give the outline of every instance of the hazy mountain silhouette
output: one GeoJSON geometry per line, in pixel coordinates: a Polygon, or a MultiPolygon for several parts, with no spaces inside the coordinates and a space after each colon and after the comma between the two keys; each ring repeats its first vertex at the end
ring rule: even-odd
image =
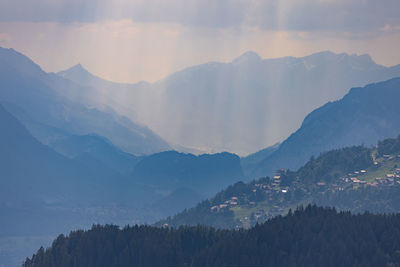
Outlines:
{"type": "MultiPolygon", "coordinates": [[[[93,96],[95,89],[88,87],[83,87],[57,75],[43,72],[39,66],[23,55],[11,49],[0,48],[0,78],[2,82],[0,86],[0,101],[10,103],[19,107],[23,110],[35,121],[45,125],[61,129],[71,134],[82,135],[95,133],[110,139],[114,144],[131,153],[138,154],[144,154],[162,151],[169,148],[168,144],[146,127],[134,123],[126,117],[121,116],[106,105],[95,105],[100,102],[95,99],[88,101],[87,95],[93,96]]],[[[26,127],[30,128],[27,122],[26,127]]],[[[52,137],[48,136],[45,140],[52,137]]],[[[24,124],[24,120],[20,118],[24,124]]]]}
{"type": "Polygon", "coordinates": [[[206,154],[196,156],[192,154],[186,154],[173,151],[167,151],[148,156],[139,162],[134,169],[133,176],[136,182],[145,184],[159,190],[167,190],[174,191],[180,188],[189,188],[196,191],[198,195],[207,197],[214,194],[228,185],[238,181],[243,178],[243,172],[240,165],[240,158],[236,155],[230,153],[206,154]]]}
{"type": "Polygon", "coordinates": [[[75,135],[62,139],[56,141],[50,145],[53,148],[59,153],[71,158],[85,162],[84,160],[91,159],[99,161],[102,164],[111,168],[115,171],[126,175],[131,174],[135,166],[141,158],[122,151],[105,138],[97,135],[92,134],[92,135],[77,136],[75,135]]]}
{"type": "Polygon", "coordinates": [[[117,149],[110,143],[98,136],[73,136],[56,145],[65,155],[76,156],[70,158],[62,155],[35,139],[20,122],[0,105],[0,123],[1,127],[0,136],[0,213],[2,214],[0,222],[0,250],[8,252],[0,253],[0,262],[9,266],[21,261],[25,255],[33,252],[33,248],[48,237],[60,232],[66,232],[75,227],[87,227],[95,222],[114,223],[119,221],[123,224],[154,220],[154,215],[145,207],[147,202],[157,200],[157,195],[151,188],[134,183],[131,178],[115,170],[119,165],[128,168],[129,160],[132,170],[138,159],[117,149]],[[87,147],[87,151],[82,151],[83,147],[87,147]],[[125,158],[127,162],[122,161],[120,157],[125,158]]]}
{"type": "Polygon", "coordinates": [[[213,62],[191,67],[175,73],[153,84],[143,83],[131,85],[111,83],[94,76],[80,66],[76,66],[59,74],[80,84],[94,86],[97,90],[93,98],[111,101],[114,108],[126,115],[149,126],[171,143],[208,151],[229,151],[237,153],[247,154],[283,140],[300,127],[301,122],[308,113],[329,101],[340,99],[347,93],[349,88],[400,76],[400,66],[386,67],[377,64],[367,55],[359,55],[337,54],[327,51],[300,58],[290,57],[271,59],[263,59],[254,52],[247,52],[228,63],[213,62]]]}
{"type": "Polygon", "coordinates": [[[274,170],[278,168],[288,168],[295,170],[306,162],[312,155],[317,156],[322,152],[342,147],[362,144],[367,146],[376,144],[377,141],[396,136],[400,131],[400,106],[397,101],[400,97],[400,78],[395,78],[387,81],[371,84],[364,87],[352,88],[348,94],[338,101],[328,103],[310,113],[303,122],[300,128],[282,143],[277,150],[260,162],[253,173],[255,175],[271,175],[274,170]]]}

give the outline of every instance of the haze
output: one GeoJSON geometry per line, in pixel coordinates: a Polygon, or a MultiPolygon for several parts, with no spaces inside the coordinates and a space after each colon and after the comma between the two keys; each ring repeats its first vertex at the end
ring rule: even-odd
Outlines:
{"type": "Polygon", "coordinates": [[[0,4],[0,46],[13,48],[29,56],[45,70],[52,72],[62,70],[81,62],[91,72],[108,80],[133,83],[143,80],[154,82],[176,71],[189,66],[211,61],[220,61],[227,62],[249,50],[256,51],[262,58],[269,58],[287,56],[304,56],[318,51],[329,50],[339,53],[343,52],[360,54],[369,53],[377,63],[388,66],[400,63],[400,54],[396,52],[400,42],[400,19],[398,12],[400,3],[395,0],[386,0],[384,5],[378,0],[333,1],[329,0],[294,1],[284,0],[220,0],[216,1],[206,0],[133,1],[119,0],[115,1],[93,0],[88,1],[52,0],[25,1],[21,0],[3,0],[0,4]]]}

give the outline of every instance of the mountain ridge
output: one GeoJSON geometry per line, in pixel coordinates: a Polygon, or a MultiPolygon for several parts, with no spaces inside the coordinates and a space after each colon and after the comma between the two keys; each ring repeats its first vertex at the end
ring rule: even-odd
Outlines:
{"type": "Polygon", "coordinates": [[[352,88],[349,93],[340,100],[328,103],[308,114],[304,120],[300,128],[295,132],[280,145],[279,149],[259,163],[252,174],[257,175],[271,175],[274,170],[283,167],[295,170],[303,164],[312,156],[317,156],[321,153],[328,150],[356,144],[372,145],[379,140],[395,135],[400,129],[397,122],[399,121],[396,114],[400,115],[400,109],[396,108],[396,103],[395,99],[400,95],[400,78],[394,78],[387,81],[370,84],[364,87],[352,88]]]}
{"type": "Polygon", "coordinates": [[[186,147],[193,147],[212,152],[229,151],[245,155],[282,141],[298,128],[306,115],[327,102],[342,98],[350,88],[400,76],[400,65],[386,67],[375,63],[370,56],[323,51],[303,57],[286,57],[270,59],[262,59],[253,52],[247,52],[229,62],[210,62],[181,69],[154,83],[142,85],[133,84],[130,89],[103,84],[101,91],[107,95],[106,99],[114,101],[120,112],[148,125],[179,150],[179,145],[186,147]],[[154,103],[151,107],[143,103],[154,103]]]}
{"type": "MultiPolygon", "coordinates": [[[[31,117],[32,121],[62,129],[70,133],[79,135],[97,133],[109,139],[124,150],[139,155],[166,150],[170,147],[164,140],[153,132],[146,126],[134,123],[128,117],[120,115],[105,103],[98,105],[99,101],[95,99],[89,100],[88,95],[92,95],[96,89],[90,88],[85,88],[69,80],[54,74],[45,73],[40,67],[27,57],[22,54],[10,49],[0,48],[0,76],[3,81],[0,85],[0,101],[10,103],[17,106],[31,117]]],[[[20,118],[25,125],[29,125],[20,118]]]]}

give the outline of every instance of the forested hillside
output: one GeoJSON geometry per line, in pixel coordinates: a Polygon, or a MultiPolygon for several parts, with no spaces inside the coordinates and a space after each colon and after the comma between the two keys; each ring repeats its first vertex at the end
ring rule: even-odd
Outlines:
{"type": "Polygon", "coordinates": [[[37,253],[25,261],[23,267],[103,267],[144,266],[231,266],[364,266],[400,266],[400,215],[374,215],[367,213],[360,215],[353,215],[349,212],[337,212],[333,209],[314,206],[308,206],[296,210],[283,217],[277,217],[248,230],[217,230],[203,226],[172,228],[159,228],[148,226],[119,227],[111,225],[102,226],[96,225],[87,231],[75,231],[66,236],[60,235],[48,249],[40,248],[37,253]]]}
{"type": "Polygon", "coordinates": [[[182,211],[176,215],[160,221],[156,224],[173,226],[202,224],[220,228],[232,228],[249,227],[278,215],[285,214],[290,209],[302,204],[312,203],[336,207],[341,210],[350,210],[354,212],[400,212],[400,136],[379,142],[377,148],[368,148],[361,146],[356,146],[329,151],[316,158],[312,157],[306,164],[297,171],[278,169],[273,177],[262,177],[247,183],[239,182],[218,193],[212,198],[199,203],[196,207],[182,211]]]}

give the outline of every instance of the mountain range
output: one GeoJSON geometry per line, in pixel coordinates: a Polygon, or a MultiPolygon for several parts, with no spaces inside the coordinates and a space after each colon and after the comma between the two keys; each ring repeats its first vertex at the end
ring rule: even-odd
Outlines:
{"type": "Polygon", "coordinates": [[[2,82],[0,86],[0,101],[7,107],[13,106],[9,110],[15,116],[43,143],[50,144],[54,139],[61,138],[60,132],[77,135],[97,134],[105,137],[125,151],[138,155],[147,154],[166,150],[170,147],[165,141],[146,127],[135,123],[126,117],[119,115],[111,108],[105,104],[101,105],[94,105],[99,102],[83,97],[87,94],[92,95],[94,89],[87,87],[83,87],[71,81],[54,74],[44,72],[41,68],[25,56],[12,49],[0,48],[0,78],[2,82]]]}
{"type": "Polygon", "coordinates": [[[0,210],[2,217],[0,224],[0,250],[8,253],[0,254],[0,263],[14,265],[25,255],[32,252],[39,242],[60,232],[66,232],[73,227],[87,227],[94,223],[108,223],[133,224],[151,222],[192,206],[206,197],[210,197],[219,190],[243,178],[239,156],[227,153],[197,156],[173,151],[164,152],[145,157],[138,157],[122,151],[106,139],[98,135],[71,136],[57,141],[50,147],[40,142],[11,114],[0,105],[0,123],[2,127],[0,134],[0,210]]]}
{"type": "Polygon", "coordinates": [[[108,82],[93,75],[78,65],[57,74],[84,86],[93,86],[95,96],[86,96],[101,102],[105,101],[119,112],[137,121],[147,125],[158,133],[174,147],[182,146],[208,152],[228,151],[244,155],[285,140],[292,133],[299,128],[306,115],[327,102],[339,99],[345,95],[351,87],[363,86],[369,83],[386,80],[400,75],[400,66],[387,67],[376,64],[368,55],[337,54],[327,51],[299,58],[289,57],[270,59],[263,59],[254,52],[248,52],[228,63],[212,62],[187,68],[172,74],[156,83],[121,84],[108,82]]]}
{"type": "Polygon", "coordinates": [[[375,145],[377,141],[390,137],[396,136],[400,131],[400,107],[397,100],[400,96],[400,78],[396,78],[382,82],[370,84],[364,87],[353,88],[340,100],[328,103],[310,113],[305,119],[299,129],[283,142],[279,146],[275,151],[257,163],[249,175],[252,177],[271,175],[277,168],[284,168],[296,170],[310,159],[311,156],[317,156],[326,151],[352,145],[363,145],[368,146],[375,145]]]}
{"type": "MultiPolygon", "coordinates": [[[[398,100],[400,85],[400,77],[351,89],[342,86],[395,76],[400,67],[388,68],[375,64],[370,57],[324,52],[301,58],[287,58],[264,60],[254,53],[247,53],[229,63],[210,63],[186,69],[155,83],[121,84],[105,81],[91,74],[80,65],[58,74],[45,72],[27,57],[11,49],[0,49],[0,123],[3,129],[0,134],[1,189],[0,210],[5,217],[0,223],[0,251],[25,250],[0,256],[0,262],[10,262],[32,250],[33,237],[44,238],[74,228],[84,228],[95,222],[126,224],[152,222],[192,207],[202,200],[212,197],[223,188],[248,190],[257,182],[246,184],[237,181],[249,181],[258,176],[270,176],[278,167],[294,171],[303,165],[313,156],[317,157],[325,151],[358,144],[373,146],[379,140],[397,135],[400,131],[398,100]],[[219,150],[229,148],[241,153],[252,151],[269,143],[266,139],[281,142],[243,158],[231,153],[201,154],[202,150],[219,150]],[[284,133],[277,140],[268,136],[297,127],[295,122],[303,112],[306,117],[298,130],[284,140],[284,133]],[[306,115],[306,111],[345,94],[342,99],[329,102],[306,115]],[[143,125],[144,122],[163,136],[163,139],[143,125]],[[179,148],[180,152],[172,151],[171,147],[179,148]],[[196,155],[181,151],[194,151],[196,155]],[[176,133],[176,140],[169,138],[176,133]],[[270,115],[276,122],[269,121],[270,115]]],[[[207,212],[196,217],[194,223],[209,219],[210,207],[206,204],[207,212]]],[[[221,224],[236,224],[228,211],[221,224]]]]}

